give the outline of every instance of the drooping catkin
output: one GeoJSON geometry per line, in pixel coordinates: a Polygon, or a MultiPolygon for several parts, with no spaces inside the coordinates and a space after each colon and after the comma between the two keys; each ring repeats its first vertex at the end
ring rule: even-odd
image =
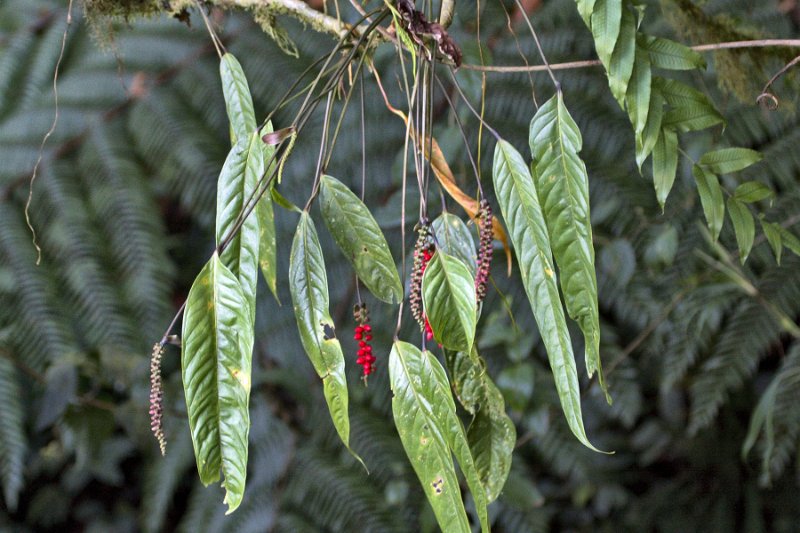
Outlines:
{"type": "Polygon", "coordinates": [[[432,245],[430,237],[430,227],[426,224],[421,224],[418,230],[419,235],[415,245],[409,292],[409,303],[412,315],[419,324],[421,328],[424,328],[425,322],[422,306],[422,279],[425,267],[432,254],[430,249],[432,245]]]}
{"type": "Polygon", "coordinates": [[[162,456],[166,454],[166,441],[163,429],[163,386],[161,372],[161,364],[164,351],[164,346],[161,342],[154,344],[151,356],[150,367],[150,407],[149,412],[151,424],[151,430],[158,442],[162,456]]]}
{"type": "Polygon", "coordinates": [[[490,273],[490,269],[493,250],[493,236],[492,219],[493,219],[491,206],[485,198],[480,201],[479,222],[479,244],[477,268],[475,279],[476,293],[477,301],[480,302],[486,297],[488,280],[490,273]]]}

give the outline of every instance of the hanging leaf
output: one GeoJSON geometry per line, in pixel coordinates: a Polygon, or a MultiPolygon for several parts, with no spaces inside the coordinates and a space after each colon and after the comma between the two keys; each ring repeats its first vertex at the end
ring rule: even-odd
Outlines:
{"type": "Polygon", "coordinates": [[[587,26],[590,26],[591,21],[591,17],[594,7],[596,0],[576,0],[578,7],[579,13],[587,26]]]}
{"type": "Polygon", "coordinates": [[[403,289],[395,263],[385,238],[374,218],[362,201],[346,186],[335,178],[326,175],[321,178],[320,187],[320,206],[324,222],[337,244],[353,267],[357,275],[372,294],[386,303],[399,303],[403,297],[403,289]]]}
{"type": "MultiPolygon", "coordinates": [[[[256,215],[259,225],[259,266],[266,282],[275,299],[280,303],[277,290],[277,252],[276,231],[272,198],[273,181],[263,193],[256,206],[256,215]]],[[[275,161],[273,161],[275,150],[274,146],[268,145],[262,142],[261,147],[265,164],[265,170],[264,179],[269,179],[275,168],[275,161]]],[[[259,133],[259,137],[269,134],[274,129],[270,120],[259,133]]],[[[259,187],[259,192],[264,187],[259,187]]]]}
{"type": "Polygon", "coordinates": [[[507,141],[499,140],[494,152],[493,177],[495,192],[515,247],[522,280],[548,354],[561,404],[570,428],[581,443],[594,450],[586,435],[583,423],[580,402],[580,393],[571,342],[559,294],[549,237],[534,183],[527,166],[518,152],[507,141]]]}
{"type": "Polygon", "coordinates": [[[639,34],[638,39],[639,45],[648,52],[651,64],[655,67],[670,70],[682,70],[705,69],[707,64],[701,54],[682,44],[671,40],[649,35],[639,34]]]}
{"type": "MultiPolygon", "coordinates": [[[[585,355],[587,371],[590,377],[597,371],[602,388],[610,402],[602,370],[599,353],[600,331],[593,243],[590,216],[588,176],[585,165],[578,154],[582,146],[581,134],[563,102],[563,95],[559,92],[539,108],[531,122],[529,142],[534,162],[535,191],[538,191],[544,214],[552,250],[561,273],[561,286],[569,316],[578,322],[585,339],[585,355]]],[[[556,294],[554,301],[560,301],[556,294]]]]}
{"type": "Polygon", "coordinates": [[[627,110],[636,135],[638,139],[644,131],[647,124],[648,115],[651,97],[652,75],[650,61],[647,52],[637,46],[634,65],[625,99],[627,110]]]}
{"type": "Polygon", "coordinates": [[[705,153],[698,162],[698,164],[713,174],[728,174],[742,170],[762,160],[764,155],[754,150],[742,148],[727,148],[705,153]]]}
{"type": "Polygon", "coordinates": [[[713,240],[717,241],[723,225],[724,221],[725,208],[722,191],[718,179],[716,175],[706,171],[698,165],[694,165],[692,171],[695,178],[703,209],[713,240]]]}
{"type": "Polygon", "coordinates": [[[200,479],[206,485],[220,480],[220,469],[224,476],[225,500],[230,514],[240,505],[244,491],[247,467],[249,420],[248,405],[251,381],[251,363],[253,343],[253,326],[246,298],[238,280],[215,253],[195,279],[188,296],[183,318],[181,355],[182,377],[191,432],[200,479]]]}
{"type": "Polygon", "coordinates": [[[661,207],[663,213],[666,200],[675,180],[677,170],[678,158],[678,144],[677,135],[674,130],[667,128],[662,128],[661,133],[653,150],[653,159],[652,157],[654,183],[658,202],[661,207]]]}
{"type": "Polygon", "coordinates": [[[776,263],[780,266],[783,245],[782,242],[782,238],[779,225],[774,223],[767,222],[761,218],[760,221],[762,229],[766,238],[772,249],[776,259],[776,263]]]}
{"type": "Polygon", "coordinates": [[[239,139],[249,137],[256,129],[256,123],[252,99],[247,79],[239,62],[232,54],[227,53],[222,56],[220,67],[220,73],[222,82],[223,94],[226,104],[227,115],[230,121],[234,145],[239,139]]]}
{"type": "Polygon", "coordinates": [[[412,345],[401,341],[395,341],[389,359],[390,382],[393,394],[392,407],[396,427],[407,455],[422,485],[442,531],[467,533],[471,531],[462,499],[451,451],[455,454],[473,496],[483,532],[489,531],[485,496],[468,445],[464,430],[455,412],[455,407],[444,370],[431,352],[422,352],[412,345]]]}
{"type": "Polygon", "coordinates": [[[509,473],[513,452],[516,442],[516,428],[505,411],[504,397],[486,372],[485,364],[473,346],[472,353],[446,351],[446,362],[452,378],[453,390],[461,403],[474,417],[467,431],[467,437],[482,484],[486,492],[487,499],[490,503],[498,497],[504,486],[509,473]]]}
{"type": "MultiPolygon", "coordinates": [[[[636,53],[636,27],[634,17],[630,10],[624,9],[622,13],[620,31],[607,69],[610,90],[620,106],[624,108],[626,94],[628,90],[628,85],[633,71],[636,53]]],[[[609,4],[622,4],[615,0],[608,0],[609,4]]]]}
{"type": "Polygon", "coordinates": [[[618,0],[596,0],[592,11],[591,20],[591,30],[594,37],[597,54],[603,64],[608,69],[615,46],[620,33],[622,14],[622,3],[618,0]]]}
{"type": "Polygon", "coordinates": [[[470,231],[466,224],[458,217],[449,213],[443,213],[433,221],[432,225],[434,234],[441,249],[446,253],[457,258],[465,264],[473,277],[475,276],[477,267],[477,252],[474,240],[470,231]]]}
{"type": "Polygon", "coordinates": [[[730,197],[727,202],[728,212],[734,227],[735,234],[739,250],[740,261],[743,265],[748,256],[753,245],[755,233],[754,219],[750,211],[746,205],[734,197],[730,197]]]}
{"type": "Polygon", "coordinates": [[[669,126],[681,131],[693,131],[706,128],[720,123],[724,123],[724,119],[711,102],[706,95],[676,80],[659,77],[653,79],[653,85],[658,88],[664,99],[671,107],[664,115],[662,126],[669,126]]]}
{"type": "Polygon", "coordinates": [[[294,311],[302,344],[319,377],[323,380],[324,395],[335,427],[342,441],[349,450],[349,435],[350,427],[348,411],[348,395],[344,359],[340,343],[336,337],[333,321],[329,313],[329,295],[323,255],[316,230],[308,212],[302,211],[293,242],[290,256],[289,279],[294,311]]]}
{"type": "Polygon", "coordinates": [[[658,88],[651,85],[651,90],[646,123],[644,129],[641,134],[636,134],[636,161],[640,172],[644,162],[652,152],[660,135],[663,116],[664,100],[658,88]]]}
{"type": "Polygon", "coordinates": [[[724,122],[723,118],[715,108],[710,104],[696,102],[687,105],[667,110],[663,120],[663,126],[673,128],[683,132],[698,131],[705,129],[724,122]]]}
{"type": "Polygon", "coordinates": [[[800,240],[792,233],[786,229],[779,225],[777,225],[780,232],[781,236],[784,246],[796,255],[800,256],[800,240]]]}
{"type": "Polygon", "coordinates": [[[222,168],[217,187],[216,242],[218,248],[224,242],[229,242],[220,257],[223,263],[239,279],[251,312],[251,317],[255,316],[255,301],[259,263],[259,219],[251,213],[236,231],[244,211],[256,188],[258,181],[264,172],[263,152],[258,134],[254,133],[243,138],[233,146],[222,168]]]}
{"type": "Polygon", "coordinates": [[[734,193],[734,197],[741,202],[752,203],[764,200],[770,198],[770,199],[774,198],[775,194],[768,186],[760,182],[754,181],[748,181],[737,186],[734,193]]]}
{"type": "Polygon", "coordinates": [[[288,211],[298,213],[298,214],[303,211],[297,206],[289,200],[284,197],[276,188],[272,188],[271,193],[272,198],[275,203],[288,211]]]}
{"type": "Polygon", "coordinates": [[[428,264],[424,273],[422,283],[423,306],[433,331],[435,340],[448,349],[469,351],[474,341],[477,319],[477,304],[474,279],[465,264],[455,257],[438,250],[428,264]]]}

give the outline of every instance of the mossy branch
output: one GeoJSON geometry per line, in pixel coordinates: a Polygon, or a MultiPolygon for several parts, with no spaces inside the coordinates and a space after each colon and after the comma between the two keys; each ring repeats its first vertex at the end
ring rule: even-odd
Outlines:
{"type": "MultiPolygon", "coordinates": [[[[272,13],[278,15],[287,15],[300,21],[315,31],[332,35],[340,38],[352,29],[352,26],[334,17],[315,10],[302,0],[205,0],[202,4],[208,6],[217,6],[224,9],[268,10],[272,13]]],[[[193,0],[85,0],[85,6],[88,13],[97,16],[103,16],[133,18],[140,16],[152,16],[160,14],[177,14],[188,8],[196,7],[197,2],[193,0]]]]}

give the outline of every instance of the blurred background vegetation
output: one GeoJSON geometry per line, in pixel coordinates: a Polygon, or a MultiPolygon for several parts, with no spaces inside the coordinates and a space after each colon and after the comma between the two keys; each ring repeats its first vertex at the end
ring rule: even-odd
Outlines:
{"type": "MultiPolygon", "coordinates": [[[[396,310],[369,299],[378,361],[367,388],[360,385],[354,344],[342,333],[350,357],[352,444],[371,469],[369,476],[341,447],[330,422],[318,380],[299,343],[286,284],[279,281],[282,308],[260,286],[251,406],[250,471],[244,502],[236,513],[225,518],[220,488],[201,486],[195,468],[181,388],[178,350],[169,348],[165,357],[167,456],[161,458],[147,418],[148,356],[213,246],[215,182],[230,143],[215,52],[196,12],[190,28],[175,19],[88,20],[76,8],[59,80],[60,116],[35,182],[31,214],[44,255],[39,267],[23,213],[29,181],[42,138],[54,117],[52,78],[66,21],[66,0],[5,0],[0,7],[0,452],[0,531],[288,531],[431,532],[435,523],[393,426],[386,366],[396,310]]],[[[702,235],[701,211],[688,160],[713,146],[741,145],[762,151],[766,160],[726,183],[759,179],[778,193],[765,215],[797,234],[800,218],[800,120],[795,112],[796,85],[790,75],[775,86],[782,106],[771,112],[753,104],[762,84],[793,54],[763,50],[710,55],[708,73],[687,75],[688,80],[711,95],[727,119],[726,130],[681,136],[685,157],[664,214],[658,209],[651,181],[636,171],[631,126],[611,98],[601,69],[559,72],[566,100],[584,135],[583,157],[589,168],[603,338],[601,351],[615,405],[608,408],[596,384],[584,382],[585,421],[592,442],[616,455],[593,454],[572,437],[561,415],[546,358],[519,280],[505,277],[502,252],[495,255],[494,279],[506,302],[493,289],[479,327],[479,347],[515,421],[519,438],[507,486],[490,511],[496,532],[577,531],[797,531],[800,427],[800,341],[786,333],[779,319],[800,317],[800,259],[786,252],[779,266],[761,237],[744,267],[726,263],[702,235]]],[[[646,31],[695,43],[757,37],[798,37],[800,8],[792,0],[647,1],[646,31]]],[[[223,41],[245,66],[260,117],[270,112],[287,86],[333,42],[282,19],[300,57],[284,55],[248,14],[227,14],[220,18],[223,41]]],[[[366,80],[367,202],[398,251],[403,125],[386,110],[373,83],[366,80]]],[[[527,126],[535,110],[529,75],[489,74],[487,79],[486,120],[521,150],[527,148],[527,126]]],[[[528,3],[551,62],[594,58],[592,40],[570,0],[528,3]]],[[[529,35],[517,24],[519,42],[508,31],[501,2],[483,2],[481,31],[487,55],[497,64],[538,63],[529,35]]],[[[295,203],[306,199],[316,160],[320,123],[318,118],[297,142],[280,190],[295,203]]],[[[351,331],[355,288],[347,262],[323,232],[334,313],[340,332],[351,331]]],[[[359,109],[352,105],[329,172],[358,189],[362,156],[359,109]]],[[[468,160],[452,114],[442,99],[435,133],[464,188],[473,193],[468,160]]],[[[478,63],[475,3],[459,2],[452,34],[464,49],[466,63],[478,63]]],[[[285,276],[296,214],[278,211],[280,276],[285,276]]],[[[395,57],[389,48],[375,58],[388,86],[394,86],[395,57]]],[[[462,69],[458,74],[474,103],[480,97],[480,75],[462,69]]],[[[546,76],[533,77],[533,96],[540,103],[553,92],[546,76]]],[[[473,146],[478,142],[476,121],[459,107],[473,146]]],[[[720,240],[732,253],[736,246],[729,223],[720,240]]],[[[482,164],[486,180],[491,145],[484,139],[482,164]]],[[[415,340],[419,334],[408,319],[401,338],[415,340]]],[[[290,108],[272,119],[279,128],[291,121],[290,108]]],[[[415,220],[416,199],[409,199],[409,221],[415,220]]]]}

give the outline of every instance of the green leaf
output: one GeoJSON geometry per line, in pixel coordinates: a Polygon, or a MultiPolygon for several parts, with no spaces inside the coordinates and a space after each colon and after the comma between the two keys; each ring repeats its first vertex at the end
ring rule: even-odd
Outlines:
{"type": "MultiPolygon", "coordinates": [[[[259,225],[259,266],[266,282],[275,299],[280,303],[277,290],[277,252],[276,231],[271,191],[274,184],[274,180],[261,197],[256,205],[256,215],[259,225]]],[[[265,178],[268,179],[274,171],[275,163],[272,159],[275,152],[275,147],[261,142],[260,144],[265,164],[269,163],[269,167],[265,169],[265,178]]],[[[273,131],[272,124],[270,120],[259,133],[259,138],[273,131]]],[[[258,187],[260,191],[264,187],[258,187]]]]}
{"type": "Polygon", "coordinates": [[[302,344],[319,377],[323,380],[324,395],[335,427],[343,443],[349,448],[349,437],[350,427],[348,411],[348,394],[344,358],[340,343],[336,337],[333,321],[329,313],[329,295],[323,255],[316,230],[308,212],[304,211],[301,215],[293,242],[290,256],[289,279],[294,311],[302,344]]]}
{"type": "MultiPolygon", "coordinates": [[[[610,89],[617,102],[624,108],[626,94],[628,90],[628,86],[634,67],[636,52],[636,30],[634,17],[630,10],[624,9],[622,13],[620,31],[607,69],[610,89]]],[[[610,1],[608,2],[620,4],[622,2],[610,1]]]]}
{"type": "Polygon", "coordinates": [[[660,77],[655,77],[653,83],[660,91],[665,100],[671,107],[665,114],[662,126],[669,126],[682,131],[693,131],[706,128],[720,123],[724,123],[724,119],[711,102],[704,94],[678,81],[660,77]]]}
{"type": "Polygon", "coordinates": [[[527,166],[518,152],[507,141],[499,140],[494,152],[493,173],[494,186],[503,217],[509,229],[515,249],[522,280],[542,338],[545,345],[562,407],[571,430],[583,444],[594,450],[586,435],[583,423],[580,402],[580,393],[571,342],[559,294],[558,286],[553,264],[550,242],[544,217],[536,193],[536,188],[527,166]]]}
{"type": "Polygon", "coordinates": [[[719,184],[718,178],[715,174],[708,172],[698,165],[694,165],[692,171],[695,178],[703,209],[713,240],[717,241],[723,225],[724,221],[725,208],[722,190],[719,184]]]}
{"type": "Polygon", "coordinates": [[[711,104],[693,103],[682,107],[667,110],[662,123],[663,127],[673,128],[683,132],[698,131],[705,129],[724,122],[723,118],[715,108],[711,104]]]}
{"type": "Polygon", "coordinates": [[[470,231],[466,224],[458,217],[449,213],[443,213],[432,222],[433,231],[441,250],[448,254],[457,258],[465,264],[473,277],[475,276],[477,268],[477,252],[474,240],[470,231]]]}
{"type": "Polygon", "coordinates": [[[281,207],[289,211],[297,213],[301,213],[302,211],[299,207],[286,198],[279,192],[274,188],[271,189],[271,194],[273,201],[281,207]]]}
{"type": "Polygon", "coordinates": [[[710,172],[716,174],[728,174],[742,170],[762,160],[764,155],[754,150],[742,148],[725,148],[704,154],[700,159],[698,164],[710,172]]]}
{"type": "Polygon", "coordinates": [[[454,452],[473,495],[483,532],[489,531],[485,494],[480,482],[468,445],[463,427],[455,412],[455,406],[444,369],[432,353],[422,352],[409,343],[395,341],[389,359],[390,382],[393,394],[392,407],[395,422],[401,441],[429,501],[442,531],[467,533],[471,531],[462,499],[451,451],[454,452]]]}
{"type": "Polygon", "coordinates": [[[734,192],[734,197],[741,202],[752,203],[764,200],[768,198],[774,198],[775,194],[768,186],[760,182],[754,181],[749,181],[738,185],[734,192]]]}
{"type": "Polygon", "coordinates": [[[745,204],[734,197],[729,197],[727,203],[729,215],[733,224],[740,255],[740,261],[743,265],[751,250],[754,240],[755,232],[754,219],[749,209],[745,204]]]}
{"type": "Polygon", "coordinates": [[[257,216],[250,214],[236,231],[241,216],[256,188],[258,181],[264,172],[264,162],[260,139],[256,131],[247,137],[244,137],[233,146],[223,166],[217,185],[216,241],[218,247],[224,242],[229,242],[220,257],[225,266],[239,279],[251,312],[251,318],[255,316],[255,301],[259,264],[259,220],[257,216]]]}
{"type": "Polygon", "coordinates": [[[596,0],[576,0],[577,5],[579,13],[582,18],[588,27],[591,22],[591,17],[594,7],[596,0]]]}
{"type": "Polygon", "coordinates": [[[239,506],[244,492],[247,468],[249,421],[248,405],[251,381],[251,366],[253,342],[253,324],[245,296],[238,280],[215,253],[198,275],[189,292],[183,318],[181,355],[182,375],[190,427],[200,479],[205,485],[220,480],[220,468],[224,476],[225,500],[230,514],[239,506]]]}
{"type": "Polygon", "coordinates": [[[561,287],[569,316],[578,322],[585,339],[585,355],[587,371],[590,377],[597,371],[602,389],[608,395],[599,355],[600,330],[597,297],[597,284],[594,264],[595,258],[590,217],[588,174],[584,163],[578,154],[582,146],[582,138],[579,130],[564,104],[562,94],[558,93],[541,106],[531,121],[529,143],[534,162],[534,181],[542,207],[553,253],[561,274],[561,287]]]}
{"type": "Polygon", "coordinates": [[[678,156],[678,145],[677,134],[673,129],[663,128],[654,148],[652,161],[654,182],[657,198],[663,212],[666,200],[675,180],[677,170],[678,156]]]}
{"type": "Polygon", "coordinates": [[[220,65],[220,73],[222,82],[223,94],[226,104],[227,113],[230,121],[234,144],[240,139],[248,137],[256,130],[256,123],[251,94],[247,80],[239,62],[231,53],[225,53],[222,58],[220,65]]]}
{"type": "Polygon", "coordinates": [[[505,404],[503,396],[486,371],[485,364],[473,346],[472,353],[446,351],[445,356],[452,379],[453,390],[464,408],[475,416],[467,431],[467,437],[473,457],[489,503],[497,499],[505,484],[511,465],[512,455],[516,442],[516,428],[505,411],[505,404]]]}
{"type": "Polygon", "coordinates": [[[353,267],[357,275],[371,293],[386,303],[399,303],[403,297],[403,289],[395,263],[385,238],[374,218],[362,201],[347,187],[335,178],[326,175],[321,178],[320,193],[320,206],[324,222],[337,244],[353,267]]]}
{"type": "Polygon", "coordinates": [[[644,129],[641,134],[636,134],[636,157],[637,165],[640,171],[644,162],[652,152],[660,135],[663,116],[664,100],[658,88],[651,85],[651,90],[646,123],[644,129]]]}
{"type": "Polygon", "coordinates": [[[682,70],[705,69],[706,63],[702,55],[680,43],[671,40],[649,35],[638,34],[638,43],[649,53],[651,65],[657,68],[671,70],[682,70]]]}
{"type": "Polygon", "coordinates": [[[783,244],[782,243],[781,228],[778,224],[767,222],[762,218],[760,220],[761,226],[766,238],[772,249],[776,259],[776,263],[780,265],[783,244]]]}
{"type": "Polygon", "coordinates": [[[477,304],[474,279],[465,264],[457,258],[446,253],[440,249],[434,255],[426,267],[422,282],[423,307],[432,328],[435,340],[448,349],[469,351],[473,345],[477,321],[477,304]]]}
{"type": "Polygon", "coordinates": [[[611,57],[620,32],[622,13],[622,3],[618,0],[596,0],[591,17],[591,28],[598,56],[607,69],[611,62],[611,57]]]}
{"type": "Polygon", "coordinates": [[[637,47],[635,58],[634,66],[625,99],[627,110],[637,138],[641,136],[645,129],[647,122],[651,98],[651,92],[652,78],[651,67],[647,52],[637,47]]]}
{"type": "Polygon", "coordinates": [[[778,225],[778,226],[784,246],[796,255],[800,257],[800,239],[783,227],[778,225]]]}

